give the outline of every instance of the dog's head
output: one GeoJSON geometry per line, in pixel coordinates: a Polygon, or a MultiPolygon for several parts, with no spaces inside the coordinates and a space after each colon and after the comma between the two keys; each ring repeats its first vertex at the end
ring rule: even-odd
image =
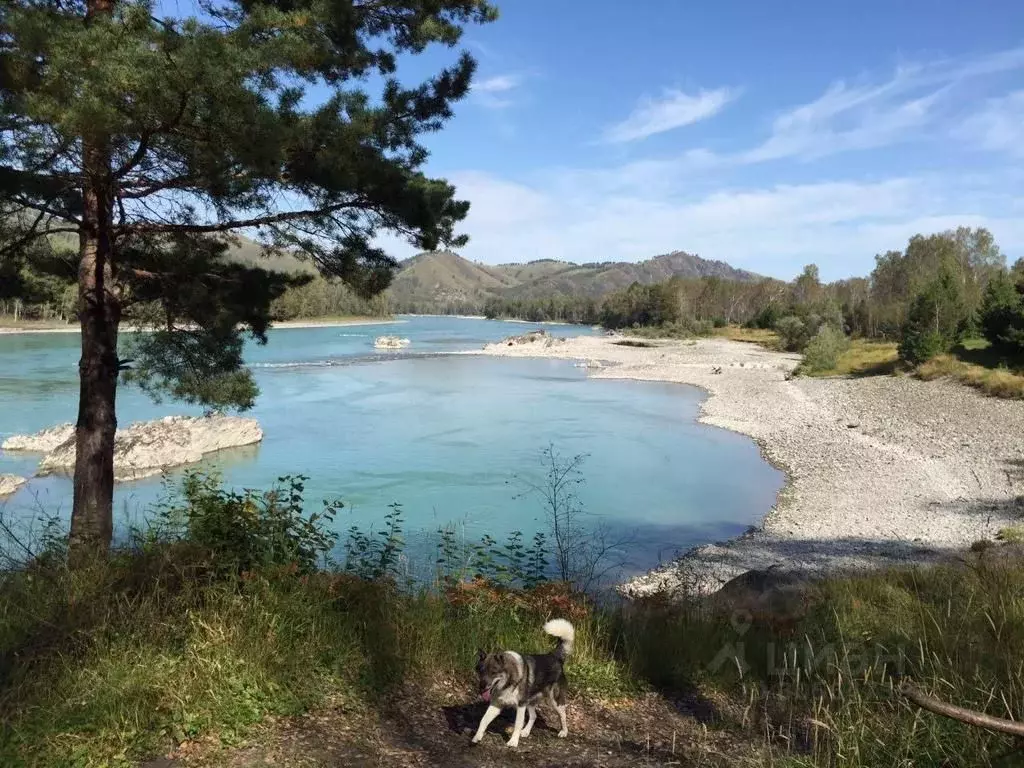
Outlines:
{"type": "Polygon", "coordinates": [[[476,669],[480,695],[486,702],[491,700],[492,692],[497,693],[508,683],[511,677],[509,661],[504,653],[489,653],[483,650],[478,650],[476,669]]]}

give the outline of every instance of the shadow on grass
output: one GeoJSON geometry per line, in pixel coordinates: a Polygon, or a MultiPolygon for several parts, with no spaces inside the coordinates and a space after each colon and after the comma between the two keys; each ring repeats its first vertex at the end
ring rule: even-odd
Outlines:
{"type": "Polygon", "coordinates": [[[870,363],[860,366],[855,369],[850,371],[848,375],[853,378],[862,378],[878,376],[890,376],[907,368],[904,362],[898,359],[887,360],[874,363],[870,363]]]}
{"type": "Polygon", "coordinates": [[[1019,354],[1014,354],[1004,348],[995,347],[990,345],[984,346],[976,344],[959,344],[952,350],[952,354],[963,362],[980,366],[989,369],[1005,368],[1012,372],[1019,374],[1024,374],[1024,358],[1019,354]]]}

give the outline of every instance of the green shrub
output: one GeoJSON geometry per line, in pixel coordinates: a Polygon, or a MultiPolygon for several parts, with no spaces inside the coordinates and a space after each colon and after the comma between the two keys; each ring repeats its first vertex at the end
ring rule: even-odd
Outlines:
{"type": "Polygon", "coordinates": [[[154,519],[147,530],[136,534],[148,542],[185,541],[209,553],[210,560],[222,572],[242,573],[253,569],[280,566],[293,566],[303,573],[311,573],[326,561],[337,540],[337,534],[327,529],[342,502],[324,502],[320,513],[307,514],[304,510],[304,476],[282,477],[271,490],[263,492],[247,490],[241,493],[223,490],[218,475],[205,475],[193,471],[187,473],[180,487],[156,506],[154,519]]]}
{"type": "Polygon", "coordinates": [[[778,321],[783,317],[782,310],[776,302],[771,302],[766,306],[745,325],[750,328],[768,330],[774,330],[778,321]]]}
{"type": "Polygon", "coordinates": [[[775,329],[779,336],[782,348],[787,351],[801,351],[806,344],[809,337],[807,325],[802,319],[794,315],[790,315],[781,318],[776,322],[775,329]]]}
{"type": "Polygon", "coordinates": [[[811,372],[821,372],[835,369],[841,355],[849,349],[850,344],[849,340],[842,331],[831,325],[823,325],[808,343],[804,351],[804,360],[802,366],[811,372]]]}
{"type": "Polygon", "coordinates": [[[918,329],[904,331],[903,337],[899,346],[899,354],[901,359],[914,364],[924,363],[948,351],[952,345],[951,341],[940,332],[932,330],[918,329]]]}

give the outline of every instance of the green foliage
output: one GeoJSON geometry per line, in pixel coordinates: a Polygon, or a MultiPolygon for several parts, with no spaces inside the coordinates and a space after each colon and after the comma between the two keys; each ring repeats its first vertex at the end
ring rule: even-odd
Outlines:
{"type": "MultiPolygon", "coordinates": [[[[626,706],[687,695],[715,700],[727,726],[735,722],[744,755],[758,755],[761,765],[849,766],[859,768],[916,765],[988,766],[1015,747],[1010,738],[924,713],[893,691],[906,678],[943,699],[1001,717],[1017,712],[1024,696],[1020,659],[1024,646],[1024,573],[1014,543],[981,548],[965,563],[857,574],[802,586],[790,599],[660,600],[590,603],[549,582],[521,591],[509,577],[518,568],[530,573],[530,556],[518,534],[503,547],[481,542],[494,556],[496,577],[465,581],[461,567],[466,551],[450,536],[441,572],[461,575],[439,581],[443,589],[396,588],[394,558],[373,558],[367,573],[316,570],[319,557],[295,557],[303,526],[281,537],[278,512],[266,517],[259,509],[269,503],[297,511],[302,502],[301,479],[262,494],[225,495],[211,479],[187,478],[174,512],[166,506],[147,535],[84,569],[69,571],[55,554],[0,575],[0,651],[4,688],[0,701],[0,763],[7,765],[132,765],[178,742],[217,736],[230,746],[268,714],[291,715],[331,702],[346,718],[395,694],[408,706],[422,684],[443,684],[472,697],[472,660],[476,647],[542,650],[538,627],[551,616],[569,616],[577,629],[577,643],[568,672],[577,708],[596,698],[626,706]],[[241,545],[237,529],[258,543],[241,545]]],[[[377,538],[384,548],[402,554],[401,525],[389,523],[377,538]]],[[[318,539],[306,551],[323,551],[329,542],[318,539]]]]}
{"type": "Polygon", "coordinates": [[[813,333],[804,320],[794,315],[789,315],[779,319],[775,324],[774,329],[779,336],[781,347],[787,351],[802,351],[813,333]]]}
{"type": "Polygon", "coordinates": [[[291,287],[271,303],[271,316],[276,320],[290,320],[302,318],[316,318],[346,316],[368,316],[381,317],[390,314],[386,295],[379,295],[368,299],[359,296],[341,280],[316,277],[307,284],[291,287]]]}
{"type": "Polygon", "coordinates": [[[778,323],[782,318],[782,309],[777,303],[773,302],[768,304],[745,324],[749,327],[757,329],[768,330],[775,330],[778,323]]]}
{"type": "Polygon", "coordinates": [[[962,286],[950,269],[942,268],[936,278],[926,285],[911,304],[903,330],[899,350],[901,359],[917,364],[949,351],[960,338],[964,328],[967,315],[962,286]]]}
{"type": "Polygon", "coordinates": [[[611,294],[605,298],[601,313],[601,322],[606,328],[615,329],[635,326],[659,326],[678,322],[681,317],[681,308],[677,293],[671,282],[650,285],[632,284],[628,289],[611,294]]]}
{"type": "Polygon", "coordinates": [[[1011,274],[999,273],[989,281],[983,299],[981,311],[981,324],[985,338],[995,347],[1013,352],[1024,353],[1024,276],[1015,281],[1011,274]]]}
{"type": "Polygon", "coordinates": [[[804,350],[804,359],[801,367],[812,373],[830,370],[835,368],[842,354],[848,350],[850,346],[849,340],[843,332],[830,324],[821,326],[816,333],[807,344],[804,350]]]}
{"type": "MultiPolygon", "coordinates": [[[[218,738],[228,746],[241,740],[266,714],[293,715],[329,703],[345,719],[396,695],[405,706],[423,704],[415,691],[440,683],[471,700],[475,648],[544,649],[538,628],[547,617],[570,615],[577,629],[577,646],[567,670],[577,710],[586,712],[595,698],[624,707],[687,695],[714,700],[734,746],[755,764],[874,768],[923,765],[989,766],[1016,747],[1010,738],[922,712],[894,692],[906,678],[942,699],[1003,718],[1018,711],[1024,695],[1019,659],[1024,649],[1024,571],[1016,557],[999,557],[1008,546],[987,548],[962,565],[857,574],[809,586],[786,606],[658,600],[591,605],[549,585],[521,592],[480,582],[448,585],[444,591],[394,589],[393,583],[328,572],[297,574],[290,568],[263,568],[229,579],[216,578],[202,549],[164,542],[121,552],[87,570],[72,572],[54,564],[0,574],[0,658],[5,663],[0,760],[4,765],[132,765],[167,749],[168,743],[218,738]]],[[[731,753],[715,766],[738,764],[731,753]]]]}
{"type": "Polygon", "coordinates": [[[401,504],[396,502],[389,506],[389,512],[385,514],[383,530],[364,532],[357,526],[352,526],[344,546],[346,571],[360,578],[371,580],[399,577],[404,575],[400,569],[405,542],[403,535],[404,520],[401,504]]]}
{"type": "Polygon", "coordinates": [[[181,486],[155,508],[154,521],[141,536],[152,544],[173,541],[186,541],[204,551],[219,571],[236,574],[262,568],[291,567],[302,573],[312,573],[325,563],[336,542],[337,535],[328,529],[342,503],[324,501],[320,513],[307,514],[304,510],[304,485],[306,478],[301,476],[280,478],[277,486],[266,492],[248,490],[240,493],[223,490],[218,476],[187,472],[181,486]]]}

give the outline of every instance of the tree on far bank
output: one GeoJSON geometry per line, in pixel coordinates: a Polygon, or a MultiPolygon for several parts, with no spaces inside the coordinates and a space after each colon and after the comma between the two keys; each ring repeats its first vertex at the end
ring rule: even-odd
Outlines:
{"type": "Polygon", "coordinates": [[[907,320],[903,328],[899,349],[901,359],[917,364],[949,351],[960,338],[963,331],[966,312],[962,283],[948,266],[944,266],[935,279],[925,286],[910,305],[907,320]]]}
{"type": "Polygon", "coordinates": [[[1000,273],[989,281],[983,299],[981,313],[981,325],[986,339],[996,348],[1018,354],[1024,353],[1024,276],[1019,280],[1015,280],[1013,273],[1000,273]]]}
{"type": "Polygon", "coordinates": [[[156,17],[152,3],[136,0],[10,1],[0,11],[0,260],[15,258],[34,243],[60,236],[77,238],[78,311],[82,333],[71,546],[73,557],[107,549],[112,535],[113,453],[117,381],[124,364],[118,353],[119,329],[127,308],[151,309],[162,332],[136,348],[135,374],[160,391],[245,407],[254,393],[241,366],[239,325],[260,340],[266,327],[267,307],[282,292],[282,278],[261,270],[228,266],[222,255],[232,231],[256,238],[268,249],[302,253],[325,275],[342,279],[361,295],[376,294],[388,285],[396,262],[374,244],[378,232],[393,232],[423,249],[465,242],[454,231],[469,209],[450,184],[421,173],[427,154],[418,137],[441,128],[456,101],[467,95],[475,64],[466,53],[422,84],[406,85],[396,77],[399,60],[435,44],[455,47],[466,24],[489,22],[497,14],[485,0],[390,0],[384,3],[331,0],[199,2],[197,18],[156,17]],[[206,373],[221,379],[215,394],[198,388],[206,373]]]}

